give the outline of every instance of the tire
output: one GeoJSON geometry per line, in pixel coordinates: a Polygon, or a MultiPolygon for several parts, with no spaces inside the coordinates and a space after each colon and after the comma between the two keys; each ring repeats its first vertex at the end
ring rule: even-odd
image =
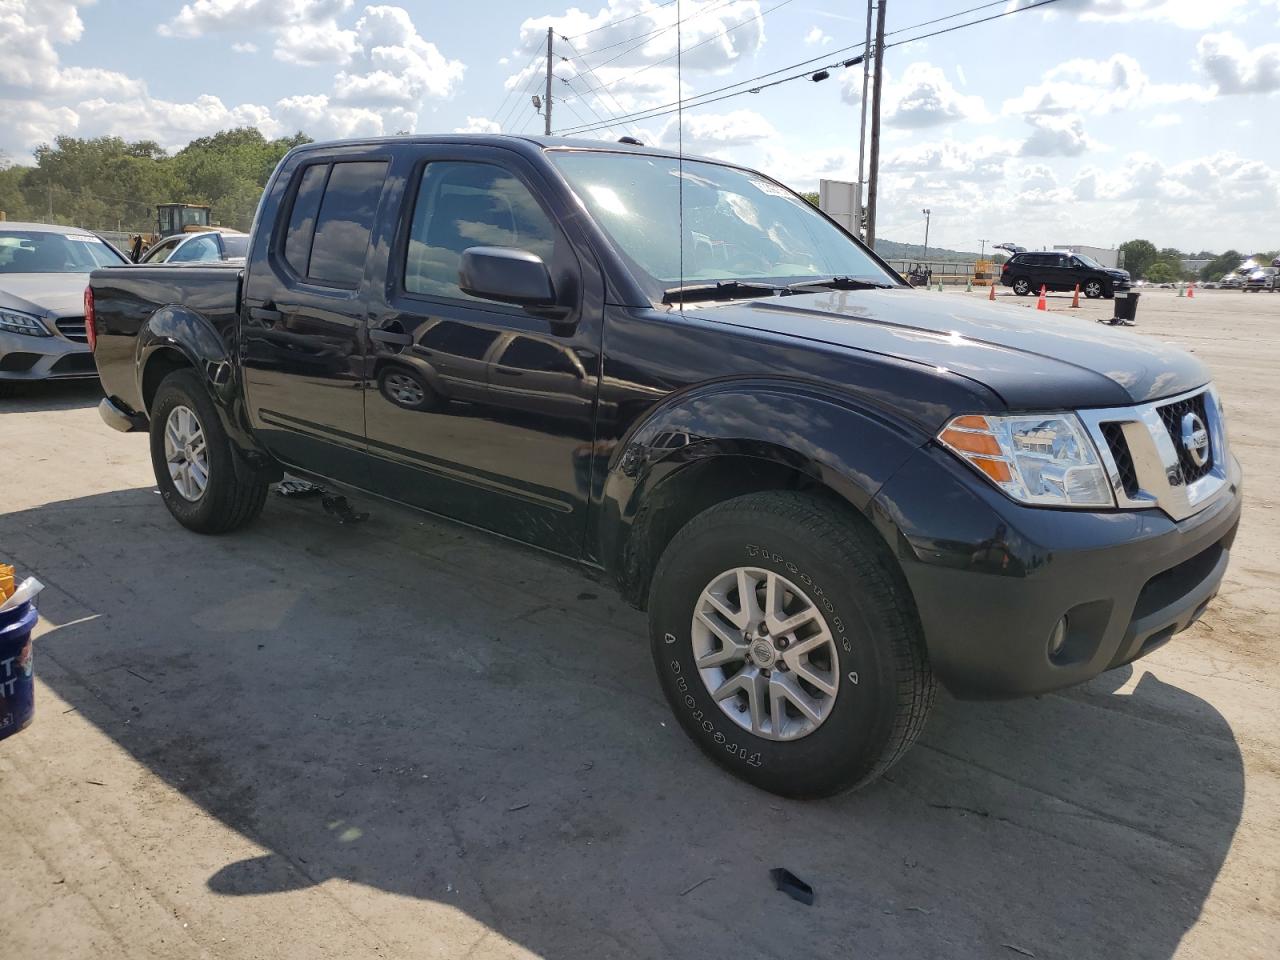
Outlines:
{"type": "Polygon", "coordinates": [[[1015,277],[1012,282],[1012,288],[1014,293],[1019,296],[1026,296],[1032,292],[1032,286],[1029,278],[1025,277],[1015,277]]]}
{"type": "MultiPolygon", "coordinates": [[[[923,730],[936,690],[918,618],[907,584],[888,550],[860,519],[809,495],[788,491],[744,495],[706,510],[679,531],[661,557],[649,591],[651,649],[663,691],[684,730],[705,753],[734,775],[768,792],[795,798],[828,796],[866,784],[886,772],[905,752],[923,730]],[[740,568],[746,577],[775,578],[787,617],[807,603],[821,617],[776,640],[753,635],[751,644],[708,604],[708,588],[720,582],[731,583],[740,568]],[[716,702],[711,688],[737,684],[752,673],[764,675],[768,692],[788,683],[806,693],[814,713],[822,713],[816,724],[789,700],[773,704],[757,693],[763,720],[757,730],[745,688],[716,702]],[[727,662],[701,672],[694,657],[724,657],[723,632],[759,660],[727,662]],[[809,676],[821,677],[833,696],[806,681],[809,676]],[[809,658],[803,670],[786,656],[809,658]],[[702,626],[715,618],[722,635],[702,626]],[[832,641],[822,640],[821,622],[832,641]],[[694,618],[709,609],[708,620],[694,618]]],[[[742,615],[740,589],[719,592],[742,615]]]]}
{"type": "Polygon", "coordinates": [[[245,470],[237,474],[233,450],[205,385],[193,369],[181,369],[171,373],[160,383],[150,414],[150,449],[157,484],[168,510],[182,525],[198,533],[217,534],[231,531],[247,525],[261,513],[268,490],[268,481],[245,470]],[[165,438],[170,419],[180,407],[192,415],[203,439],[205,487],[194,500],[179,490],[179,481],[189,488],[190,479],[177,481],[171,474],[165,438]]]}
{"type": "Polygon", "coordinates": [[[1095,280],[1088,280],[1082,287],[1082,291],[1088,299],[1096,299],[1103,296],[1107,293],[1107,289],[1101,281],[1095,280]]]}

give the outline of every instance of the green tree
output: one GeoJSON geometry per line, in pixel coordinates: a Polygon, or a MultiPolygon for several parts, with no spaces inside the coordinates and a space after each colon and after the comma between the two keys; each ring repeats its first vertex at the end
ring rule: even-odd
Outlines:
{"type": "Polygon", "coordinates": [[[1145,277],[1147,268],[1156,261],[1159,252],[1153,243],[1144,239],[1134,239],[1121,244],[1120,250],[1124,257],[1124,268],[1135,278],[1145,277]]]}
{"type": "Polygon", "coordinates": [[[1199,272],[1200,279],[1216,281],[1226,274],[1237,268],[1245,257],[1237,251],[1232,249],[1218,255],[1214,256],[1210,263],[1205,265],[1199,272]]]}
{"type": "Polygon", "coordinates": [[[1146,270],[1144,275],[1147,280],[1154,283],[1176,282],[1180,277],[1180,272],[1167,261],[1160,260],[1151,264],[1146,270]]]}
{"type": "Polygon", "coordinates": [[[815,207],[819,207],[819,196],[818,192],[800,192],[800,196],[815,207]]]}

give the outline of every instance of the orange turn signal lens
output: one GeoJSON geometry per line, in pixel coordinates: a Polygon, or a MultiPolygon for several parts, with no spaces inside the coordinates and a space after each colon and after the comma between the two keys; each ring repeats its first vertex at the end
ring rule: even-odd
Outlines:
{"type": "Polygon", "coordinates": [[[958,428],[969,430],[990,431],[990,426],[985,417],[978,415],[964,415],[955,418],[949,423],[949,428],[958,428]]]}
{"type": "MultiPolygon", "coordinates": [[[[956,451],[995,457],[999,457],[1002,452],[998,441],[989,433],[982,433],[970,432],[948,427],[939,437],[956,451]]],[[[979,418],[960,418],[964,419],[981,419],[979,418]]]]}
{"type": "Polygon", "coordinates": [[[1002,460],[998,460],[977,456],[967,458],[971,463],[996,483],[1009,483],[1012,479],[1011,471],[1008,463],[1002,460]]]}

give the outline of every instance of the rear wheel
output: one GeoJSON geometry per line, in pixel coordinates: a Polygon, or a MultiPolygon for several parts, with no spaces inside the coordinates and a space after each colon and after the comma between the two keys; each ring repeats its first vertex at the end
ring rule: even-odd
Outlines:
{"type": "Polygon", "coordinates": [[[665,550],[654,576],[649,599],[651,647],[663,690],[685,731],[703,751],[735,775],[765,790],[791,797],[825,796],[861,785],[879,776],[901,757],[922,730],[936,691],[914,605],[893,557],[859,519],[808,494],[770,492],[740,497],[709,509],[684,527],[665,550]]]}
{"type": "Polygon", "coordinates": [[[1019,296],[1025,296],[1032,292],[1030,279],[1026,277],[1018,277],[1013,280],[1012,285],[1013,292],[1019,296]]]}
{"type": "Polygon", "coordinates": [[[254,520],[264,507],[269,482],[243,468],[238,474],[233,451],[205,385],[191,368],[172,372],[160,383],[150,414],[150,446],[156,481],[167,508],[180,523],[196,532],[214,534],[232,531],[254,520]]]}

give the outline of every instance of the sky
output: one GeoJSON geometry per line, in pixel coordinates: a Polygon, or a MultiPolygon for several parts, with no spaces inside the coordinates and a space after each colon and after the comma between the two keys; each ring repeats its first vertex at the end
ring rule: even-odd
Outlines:
{"type": "MultiPolygon", "coordinates": [[[[828,66],[830,76],[819,83],[805,77],[684,111],[684,149],[758,168],[797,189],[816,189],[819,178],[857,180],[862,69],[837,66],[862,50],[867,6],[859,0],[543,0],[405,0],[384,4],[341,0],[0,0],[0,158],[30,164],[32,148],[61,134],[153,139],[170,149],[227,126],[256,125],[269,137],[301,130],[318,139],[409,132],[541,132],[543,122],[529,98],[544,91],[546,29],[555,31],[554,129],[598,126],[575,135],[611,140],[625,134],[674,147],[679,127],[671,114],[618,122],[615,118],[763,76],[760,84],[828,66]],[[683,70],[676,75],[677,33],[683,70]]],[[[907,243],[924,240],[924,208],[932,210],[929,245],[976,250],[982,240],[1040,247],[1073,242],[1108,247],[1138,236],[1188,251],[1280,248],[1280,0],[1063,0],[1028,10],[1038,0],[887,0],[878,235],[907,243]],[[925,34],[1014,10],[1011,15],[919,40],[925,34]]]]}

